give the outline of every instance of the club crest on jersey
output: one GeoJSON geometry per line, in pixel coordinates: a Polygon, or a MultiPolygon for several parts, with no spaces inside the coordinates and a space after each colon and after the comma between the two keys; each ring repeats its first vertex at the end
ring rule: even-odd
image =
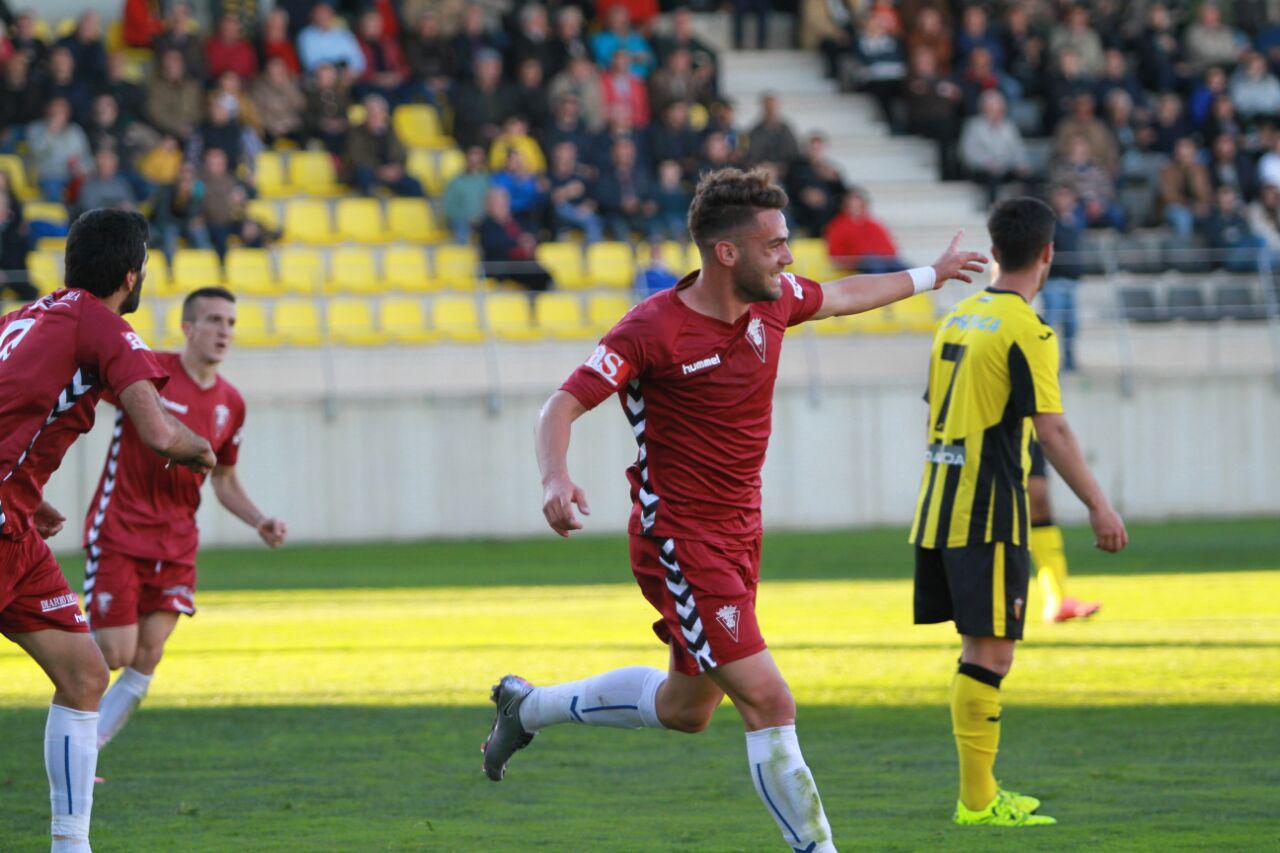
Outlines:
{"type": "Polygon", "coordinates": [[[215,408],[215,433],[221,435],[229,420],[230,414],[229,408],[224,404],[218,404],[215,408]]]}
{"type": "Polygon", "coordinates": [[[731,637],[735,643],[739,641],[739,608],[735,605],[725,605],[716,610],[716,619],[731,637]]]}
{"type": "Polygon", "coordinates": [[[1015,599],[1014,604],[1014,612],[1015,620],[1021,620],[1024,601],[1021,597],[1015,599]]]}
{"type": "Polygon", "coordinates": [[[746,330],[746,338],[762,362],[766,362],[766,337],[762,319],[756,316],[750,320],[746,330]]]}

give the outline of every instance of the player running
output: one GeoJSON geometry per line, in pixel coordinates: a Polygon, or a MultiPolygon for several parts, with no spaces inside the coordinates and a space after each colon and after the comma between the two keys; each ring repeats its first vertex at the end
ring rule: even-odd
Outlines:
{"type": "Polygon", "coordinates": [[[915,545],[915,623],[954,622],[962,640],[961,662],[951,690],[951,713],[960,766],[960,794],[955,813],[956,823],[1018,827],[1054,823],[1054,818],[1034,814],[1040,801],[1000,789],[993,774],[999,739],[1001,712],[999,688],[1013,661],[1015,641],[1022,637],[1029,578],[1027,473],[1032,425],[1048,459],[1088,508],[1098,547],[1113,553],[1128,543],[1124,525],[1090,472],[1063,412],[1058,381],[1059,348],[1052,329],[1035,314],[1029,304],[1044,283],[1053,257],[1054,212],[1039,200],[1018,197],[998,204],[987,222],[1000,274],[992,286],[962,301],[940,321],[933,344],[926,400],[929,404],[928,440],[923,479],[910,541],[915,545]]]}
{"type": "Polygon", "coordinates": [[[755,606],[761,548],[760,473],[771,430],[772,395],[785,330],[804,321],[868,311],[983,270],[984,256],[956,250],[960,234],[934,266],[881,275],[851,276],[823,285],[783,272],[792,261],[783,213],[788,197],[764,172],[724,169],[703,177],[689,211],[689,228],[700,253],[703,268],[631,309],[543,407],[536,431],[537,454],[545,491],[543,510],[550,527],[564,537],[582,527],[571,505],[588,515],[586,496],[570,477],[565,460],[573,421],[616,394],[640,447],[637,460],[627,471],[634,505],[629,525],[632,569],[644,595],[661,615],[653,630],[671,648],[668,671],[638,665],[548,687],[536,687],[514,675],[505,676],[491,693],[498,710],[484,749],[484,771],[495,781],[502,779],[509,758],[544,727],[569,722],[623,728],[665,728],[692,733],[704,730],[726,694],[745,721],[749,776],[789,847],[803,851],[835,851],[818,792],[796,739],[796,705],[757,625],[755,606]]]}
{"type": "MultiPolygon", "coordinates": [[[[104,470],[85,521],[85,608],[93,634],[110,670],[124,669],[102,698],[97,737],[100,750],[118,732],[145,696],[167,641],[182,614],[195,614],[197,530],[195,518],[205,473],[170,467],[146,449],[132,419],[122,409],[117,415],[104,470]]],[[[212,476],[213,491],[223,506],[254,529],[269,547],[278,547],[288,534],[285,523],[260,511],[245,491],[235,471],[246,407],[239,392],[217,371],[231,344],[236,316],[234,295],[222,287],[205,287],[188,294],[182,306],[182,328],[188,342],[181,353],[157,353],[156,358],[171,377],[160,398],[164,407],[195,433],[207,438],[217,454],[212,476]]]]}
{"type": "Polygon", "coordinates": [[[1047,465],[1040,442],[1033,436],[1029,447],[1030,461],[1027,489],[1030,515],[1029,547],[1031,560],[1037,571],[1038,582],[1043,600],[1042,615],[1044,622],[1051,623],[1091,617],[1101,609],[1101,603],[1083,601],[1066,595],[1066,581],[1068,569],[1062,533],[1053,520],[1049,490],[1047,465]]]}
{"type": "Polygon", "coordinates": [[[216,461],[209,444],[166,413],[156,390],[168,379],[164,368],[121,316],[137,309],[146,272],[148,225],[140,214],[113,210],[93,210],[79,217],[70,229],[65,254],[65,287],[0,319],[0,631],[30,655],[49,676],[55,687],[45,732],[44,747],[52,810],[52,851],[87,851],[96,761],[98,709],[109,674],[71,590],[43,539],[56,534],[66,519],[42,499],[43,487],[73,441],[93,426],[95,402],[104,390],[114,394],[136,425],[145,448],[202,473],[216,461]]]}

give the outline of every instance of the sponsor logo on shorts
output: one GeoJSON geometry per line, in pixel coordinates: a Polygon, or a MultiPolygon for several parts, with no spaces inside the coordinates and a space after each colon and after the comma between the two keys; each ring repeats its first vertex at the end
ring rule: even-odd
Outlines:
{"type": "Polygon", "coordinates": [[[77,611],[75,615],[75,619],[78,624],[87,624],[88,620],[81,612],[77,611]]]}
{"type": "Polygon", "coordinates": [[[739,608],[735,605],[724,605],[717,610],[716,615],[716,619],[731,637],[735,643],[739,641],[739,608]]]}
{"type": "Polygon", "coordinates": [[[78,606],[78,598],[73,592],[50,599],[42,600],[40,604],[42,612],[46,613],[69,607],[74,607],[78,606]]]}
{"type": "Polygon", "coordinates": [[[925,462],[957,466],[964,466],[966,459],[966,454],[964,445],[947,445],[939,443],[932,443],[927,447],[925,462]]]}
{"type": "Polygon", "coordinates": [[[721,361],[719,354],[715,354],[711,356],[682,366],[683,375],[688,375],[712,367],[720,365],[721,361]]]}

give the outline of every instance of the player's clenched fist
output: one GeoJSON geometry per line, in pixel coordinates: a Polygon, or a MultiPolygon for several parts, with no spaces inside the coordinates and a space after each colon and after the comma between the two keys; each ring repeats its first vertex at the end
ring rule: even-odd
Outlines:
{"type": "Polygon", "coordinates": [[[583,515],[589,515],[590,511],[583,490],[566,478],[556,478],[546,484],[544,496],[543,513],[550,527],[563,537],[568,537],[571,530],[582,529],[582,524],[573,511],[574,503],[583,515]]]}
{"type": "Polygon", "coordinates": [[[1091,511],[1090,522],[1095,534],[1095,543],[1098,548],[1104,551],[1113,553],[1122,550],[1127,544],[1128,540],[1126,528],[1119,514],[1109,506],[1091,511]]]}

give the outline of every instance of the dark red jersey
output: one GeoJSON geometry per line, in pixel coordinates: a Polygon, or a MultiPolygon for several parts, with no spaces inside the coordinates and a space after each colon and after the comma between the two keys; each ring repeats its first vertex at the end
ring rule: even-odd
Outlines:
{"type": "Polygon", "coordinates": [[[785,330],[812,317],[822,305],[823,293],[818,283],[784,273],[782,296],[776,302],[754,302],[744,316],[731,325],[688,308],[679,294],[697,279],[693,272],[672,289],[658,293],[636,306],[606,335],[589,359],[560,387],[591,409],[616,392],[639,445],[638,459],[628,470],[634,506],[629,527],[632,534],[702,540],[740,539],[760,531],[760,475],[771,431],[772,399],[785,330]]]}
{"type": "MultiPolygon", "coordinates": [[[[145,447],[133,423],[119,411],[103,473],[85,521],[84,547],[139,558],[194,565],[198,540],[195,515],[200,503],[200,489],[205,477],[181,466],[165,467],[166,460],[145,447]]],[[[171,377],[160,398],[167,411],[198,435],[208,440],[221,466],[236,465],[246,407],[240,393],[220,375],[210,388],[201,388],[185,370],[177,353],[159,353],[156,358],[171,377]]]]}
{"type": "Polygon", "coordinates": [[[149,380],[162,387],[167,375],[145,343],[122,318],[86,290],[65,288],[0,318],[0,535],[19,539],[31,529],[31,515],[41,502],[43,487],[75,439],[93,425],[93,407],[103,390],[118,394],[137,381],[149,380]]]}

